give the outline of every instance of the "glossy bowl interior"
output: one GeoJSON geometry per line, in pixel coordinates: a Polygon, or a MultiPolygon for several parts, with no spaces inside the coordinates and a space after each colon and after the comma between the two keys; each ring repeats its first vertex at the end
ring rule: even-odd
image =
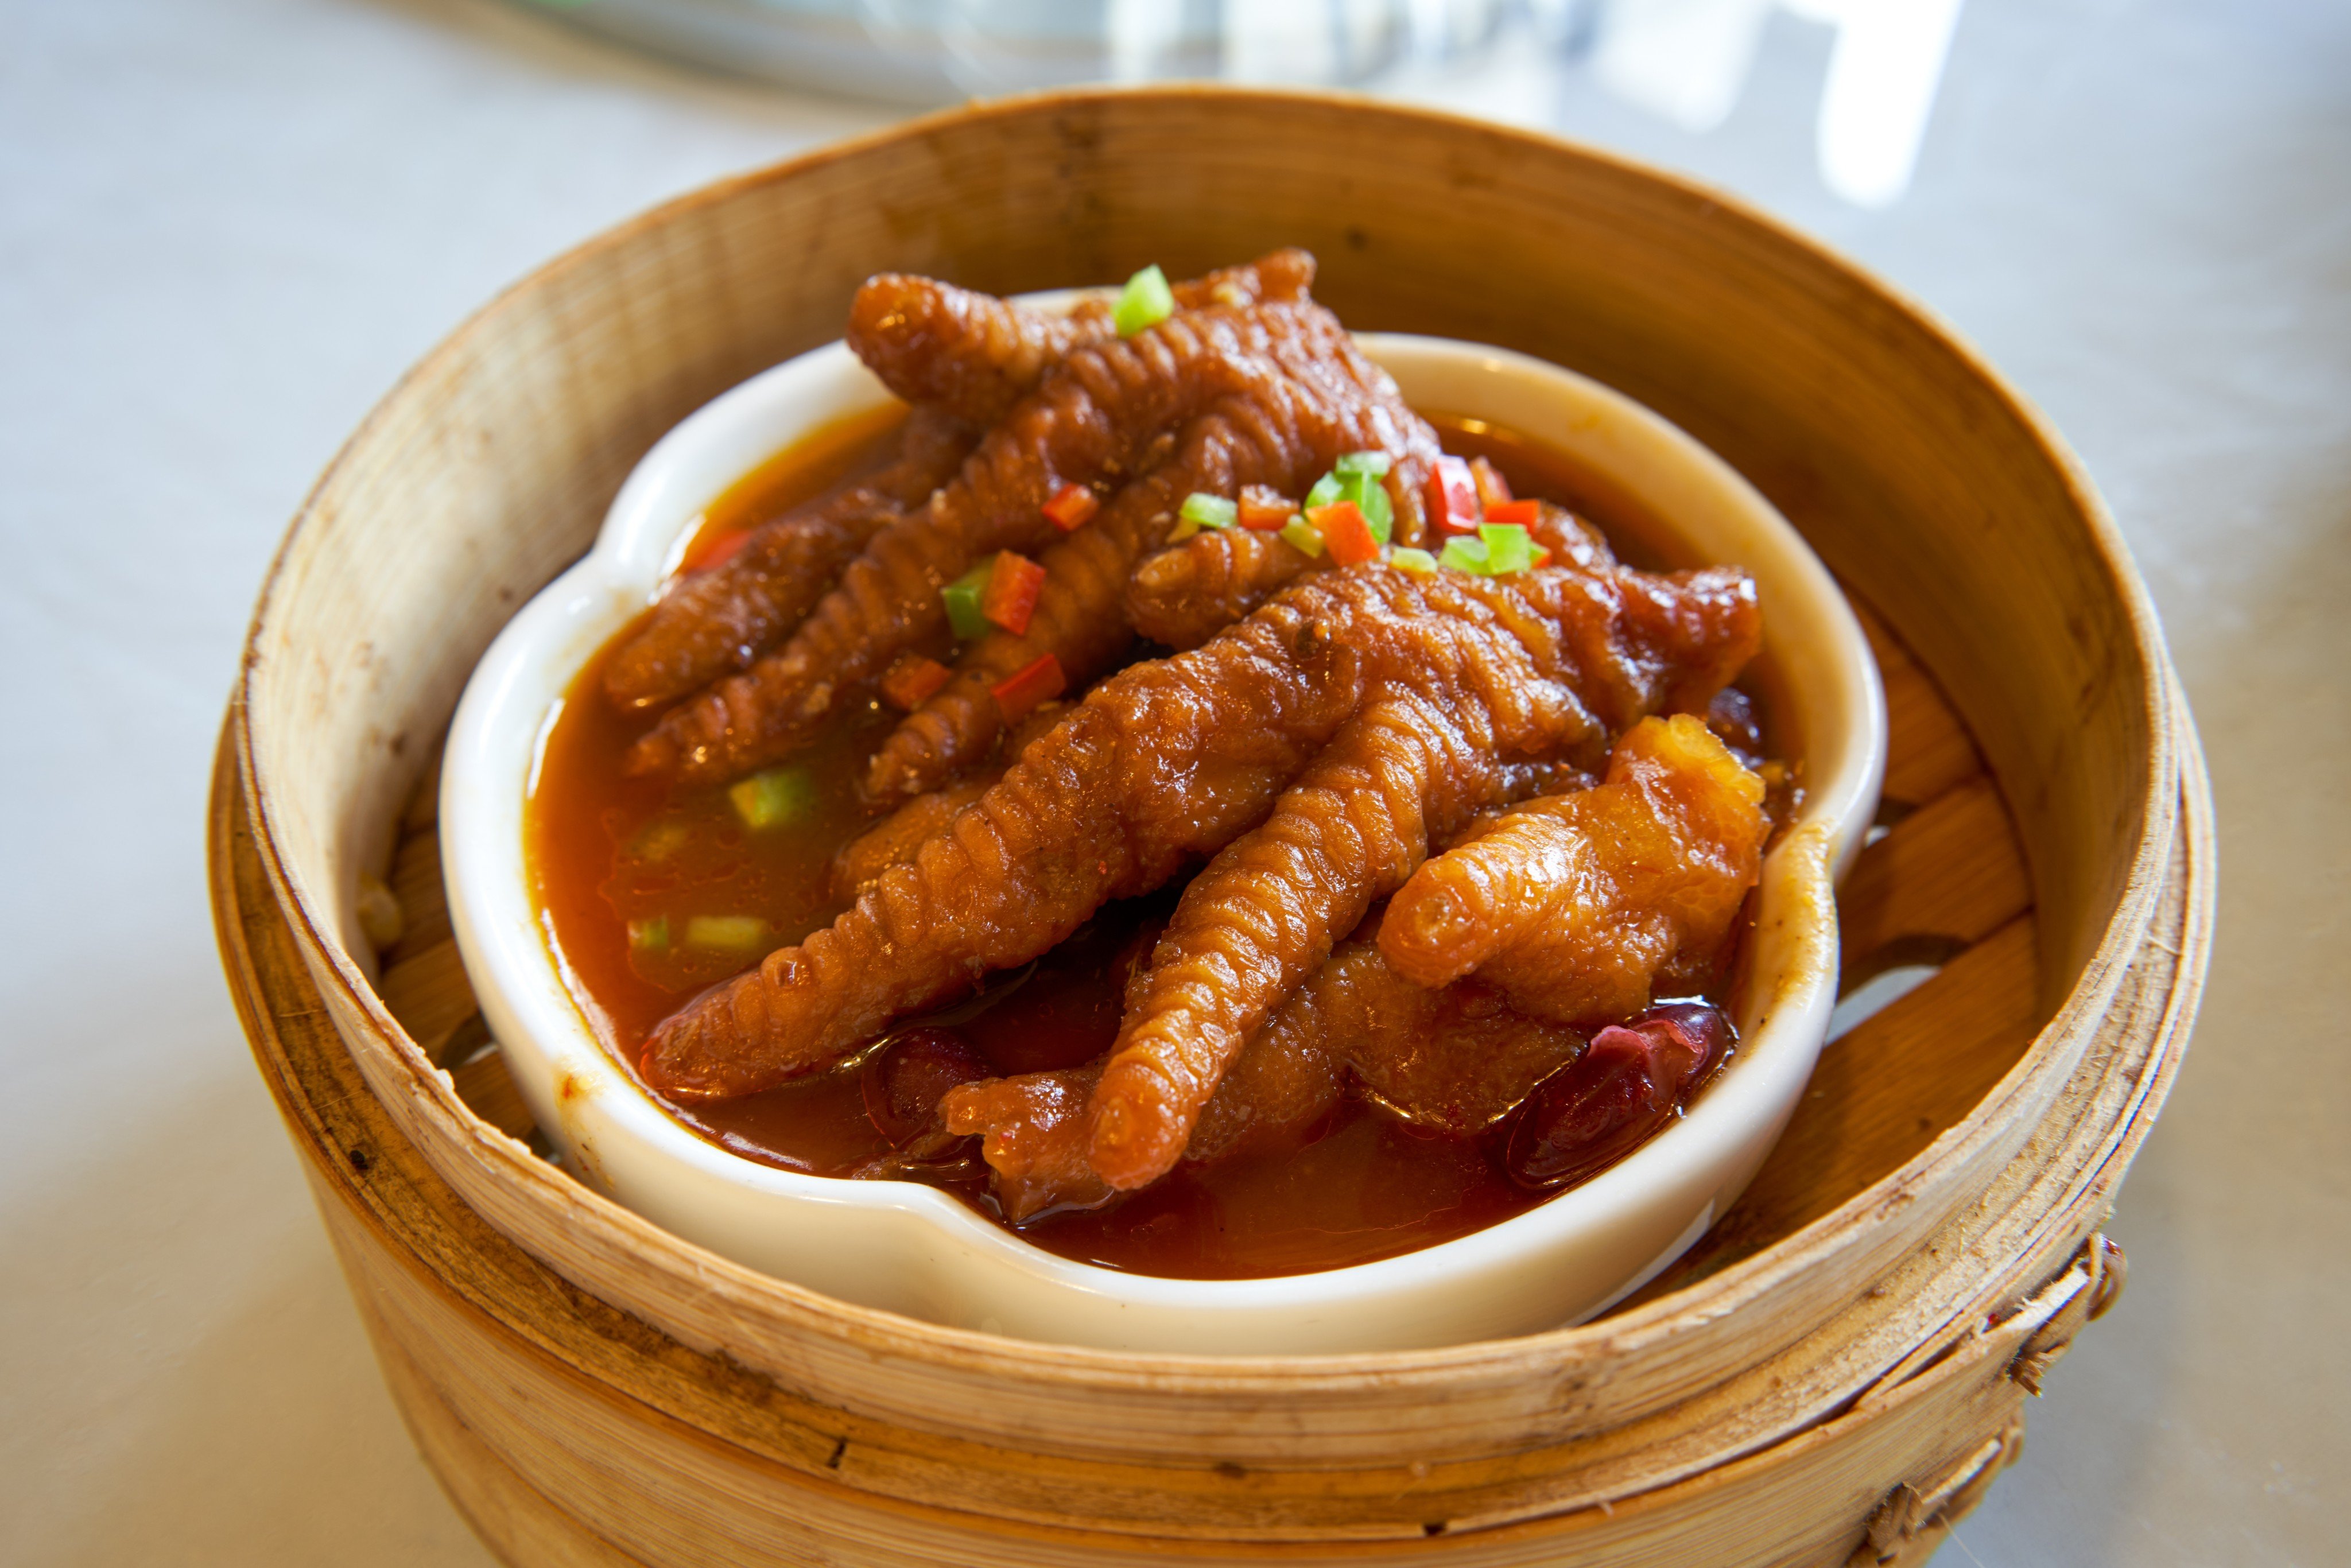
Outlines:
{"type": "Polygon", "coordinates": [[[601,1042],[544,935],[524,864],[523,810],[543,737],[575,674],[654,593],[705,504],[752,466],[830,420],[886,402],[889,394],[837,343],[754,376],[682,423],[648,453],[616,497],[593,549],[516,615],[480,663],[457,709],[443,766],[443,862],[459,946],[486,1017],[532,1111],[580,1177],[680,1236],[755,1268],[845,1300],[960,1327],[1102,1348],[1241,1354],[1352,1352],[1431,1346],[1525,1333],[1581,1320],[1630,1291],[1687,1248],[1736,1197],[1775,1140],[1812,1070],[1834,1000],[1837,953],[1831,877],[1857,851],[1875,808],[1886,747],[1883,701],[1865,638],[1828,573],[1789,524],[1737,473],[1669,423],[1596,382],[1523,355],[1434,339],[1370,334],[1361,340],[1416,406],[1490,420],[1544,442],[1663,525],[1692,558],[1744,564],[1759,580],[1782,722],[1805,768],[1807,793],[1797,824],[1766,860],[1734,1061],[1676,1125],[1593,1181],[1490,1228],[1385,1260],[1315,1273],[1249,1281],[1167,1280],[1075,1264],[1029,1246],[943,1193],[914,1184],[839,1180],[784,1171],[726,1153],[674,1122],[601,1042]]]}

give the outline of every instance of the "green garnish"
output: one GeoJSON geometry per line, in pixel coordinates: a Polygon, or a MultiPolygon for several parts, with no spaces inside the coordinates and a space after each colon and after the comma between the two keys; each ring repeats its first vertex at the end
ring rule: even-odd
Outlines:
{"type": "Polygon", "coordinates": [[[1114,308],[1113,320],[1116,332],[1123,338],[1130,338],[1166,319],[1175,310],[1176,299],[1162,270],[1155,263],[1135,273],[1126,283],[1114,308]]]}
{"type": "Polygon", "coordinates": [[[684,941],[688,947],[731,952],[743,952],[762,948],[768,942],[769,927],[762,918],[747,915],[696,915],[688,920],[684,941]]]}
{"type": "Polygon", "coordinates": [[[1398,570],[1416,575],[1434,575],[1438,570],[1438,559],[1425,549],[1405,547],[1394,549],[1389,563],[1398,570]]]}
{"type": "Polygon", "coordinates": [[[1381,479],[1392,465],[1393,459],[1384,452],[1369,451],[1343,455],[1332,471],[1317,481],[1305,498],[1304,510],[1312,511],[1343,500],[1353,501],[1362,514],[1374,539],[1384,546],[1392,538],[1393,505],[1381,479]]]}
{"type": "Polygon", "coordinates": [[[1485,539],[1459,536],[1447,540],[1439,558],[1440,565],[1447,569],[1483,575],[1489,572],[1489,549],[1485,539]]]}
{"type": "Polygon", "coordinates": [[[633,858],[644,862],[658,862],[665,860],[686,844],[691,832],[685,823],[674,820],[659,820],[650,824],[640,832],[629,847],[629,852],[633,858]]]}
{"type": "Polygon", "coordinates": [[[1354,501],[1374,538],[1383,545],[1388,543],[1392,535],[1393,507],[1388,493],[1377,476],[1364,469],[1340,474],[1343,498],[1354,501]]]}
{"type": "Polygon", "coordinates": [[[985,635],[993,629],[982,609],[982,601],[993,571],[994,559],[992,556],[940,591],[954,635],[959,640],[968,640],[985,635]]]}
{"type": "Polygon", "coordinates": [[[632,919],[627,924],[628,943],[633,951],[655,954],[667,952],[670,945],[669,921],[665,915],[659,915],[645,919],[632,919]]]}
{"type": "Polygon", "coordinates": [[[1179,517],[1203,529],[1220,530],[1234,527],[1238,519],[1238,505],[1234,500],[1202,492],[1194,492],[1187,496],[1179,510],[1179,517]]]}
{"type": "Polygon", "coordinates": [[[1276,536],[1311,558],[1320,558],[1324,552],[1327,544],[1322,534],[1301,515],[1292,515],[1276,536]]]}
{"type": "Polygon", "coordinates": [[[744,779],[729,788],[727,796],[746,825],[757,831],[800,816],[813,803],[815,791],[812,780],[803,768],[789,767],[766,770],[744,779]]]}
{"type": "Polygon", "coordinates": [[[1489,563],[1485,570],[1493,575],[1511,574],[1531,570],[1533,563],[1533,546],[1527,530],[1521,524],[1480,524],[1479,537],[1486,549],[1489,563]]]}

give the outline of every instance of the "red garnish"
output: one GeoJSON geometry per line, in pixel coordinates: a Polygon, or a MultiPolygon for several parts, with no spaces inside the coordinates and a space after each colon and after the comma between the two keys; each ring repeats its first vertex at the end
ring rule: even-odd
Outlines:
{"type": "Polygon", "coordinates": [[[1478,487],[1468,462],[1448,455],[1438,457],[1426,480],[1426,501],[1429,517],[1440,534],[1474,534],[1480,520],[1480,502],[1478,487]]]}
{"type": "Polygon", "coordinates": [[[1044,703],[1061,695],[1066,689],[1066,678],[1057,657],[1049,653],[990,688],[1006,725],[1014,723],[1044,703]]]}
{"type": "Polygon", "coordinates": [[[1470,469],[1481,507],[1490,516],[1490,509],[1498,504],[1509,504],[1513,498],[1511,489],[1504,477],[1487,458],[1480,456],[1471,460],[1470,469]]]}
{"type": "Polygon", "coordinates": [[[883,675],[879,685],[884,698],[903,711],[911,712],[921,706],[950,679],[951,672],[939,661],[910,653],[899,658],[883,675]]]}
{"type": "Polygon", "coordinates": [[[1322,534],[1334,564],[1350,566],[1379,559],[1381,546],[1354,502],[1343,500],[1307,513],[1308,521],[1322,534]]]}
{"type": "Polygon", "coordinates": [[[1011,550],[998,552],[980,601],[981,614],[988,621],[1015,636],[1025,634],[1047,574],[1045,569],[1011,550]]]}
{"type": "Polygon", "coordinates": [[[1298,510],[1296,504],[1269,486],[1251,485],[1242,487],[1238,503],[1238,519],[1242,527],[1266,531],[1279,531],[1298,510]]]}
{"type": "Polygon", "coordinates": [[[1069,484],[1061,487],[1042,507],[1043,515],[1063,531],[1074,530],[1091,519],[1100,509],[1100,497],[1090,488],[1081,485],[1069,484]]]}
{"type": "Polygon", "coordinates": [[[683,571],[700,572],[716,569],[739,553],[750,541],[753,530],[747,528],[731,531],[693,549],[682,565],[683,571]]]}
{"type": "Polygon", "coordinates": [[[1484,518],[1489,523],[1525,526],[1531,526],[1538,521],[1540,514],[1539,503],[1532,500],[1510,500],[1486,506],[1484,518]]]}

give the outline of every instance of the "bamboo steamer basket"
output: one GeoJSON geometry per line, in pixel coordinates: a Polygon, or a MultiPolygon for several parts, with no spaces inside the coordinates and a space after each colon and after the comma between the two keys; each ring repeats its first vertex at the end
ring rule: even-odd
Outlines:
{"type": "Polygon", "coordinates": [[[2209,946],[2213,894],[2210,812],[2198,747],[2150,607],[2101,502],[2053,433],[1998,376],[1919,308],[1785,230],[1709,193],[1553,140],[1346,98],[1177,89],[1040,97],[950,112],[701,191],[587,244],[496,299],[413,371],[355,434],[297,518],[266,586],[223,740],[211,821],[215,915],[232,988],[393,1392],[423,1454],[486,1542],[514,1564],[1289,1563],[1337,1557],[1479,1564],[1917,1563],[2017,1453],[2023,1396],[2120,1283],[2120,1255],[2095,1234],[2185,1050],[2209,946]],[[1840,899],[1848,980],[1888,961],[1939,961],[1937,977],[1829,1047],[1792,1129],[1740,1203],[1669,1273],[1590,1325],[1416,1354],[1250,1360],[1126,1354],[1003,1340],[850,1306],[752,1272],[665,1235],[547,1160],[482,1029],[447,931],[431,814],[435,746],[472,664],[513,609],[585,549],[620,479],[661,433],[726,386],[837,335],[856,283],[894,267],[1005,292],[1115,279],[1151,259],[1188,273],[1294,242],[1323,258],[1319,293],[1353,325],[1494,341],[1591,373],[1658,409],[1744,470],[1798,526],[1868,611],[1894,720],[1888,821],[1840,899]],[[379,959],[358,933],[361,873],[390,877],[408,929],[379,959]]]}

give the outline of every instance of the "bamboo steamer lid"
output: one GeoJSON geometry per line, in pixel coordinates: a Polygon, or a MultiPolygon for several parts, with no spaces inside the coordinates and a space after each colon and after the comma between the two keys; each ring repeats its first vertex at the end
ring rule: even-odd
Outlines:
{"type": "Polygon", "coordinates": [[[1917,1561],[2015,1452],[2021,1399],[2119,1278],[2094,1232],[2169,1082],[2195,1009],[2211,920],[2210,814],[2194,737],[2144,593],[2095,492],[2039,416],[1924,312],[1799,238],[1709,193],[1539,136],[1341,98],[1177,89],[1039,97],[954,112],[706,189],[588,244],[508,291],[413,371],[350,440],[298,518],[266,584],[223,747],[213,818],[214,902],[232,986],[400,1405],[448,1490],[501,1555],[521,1563],[1270,1562],[1363,1555],[1489,1563],[1917,1561]],[[672,1239],[538,1158],[479,1028],[440,905],[425,772],[466,674],[511,611],[585,547],[621,477],[671,423],[745,375],[838,335],[850,293],[872,270],[912,269],[1002,292],[1117,278],[1147,260],[1191,272],[1287,243],[1322,257],[1318,293],[1356,328],[1431,332],[1519,348],[1616,384],[1706,440],[1763,488],[1882,622],[1875,627],[1895,727],[1888,798],[1914,809],[1859,865],[1841,904],[1848,959],[1946,958],[1938,977],[1832,1047],[1781,1150],[1706,1243],[1629,1304],[1582,1329],[1422,1353],[1264,1361],[1130,1355],[1005,1341],[854,1308],[753,1273],[672,1239]],[[411,928],[379,966],[354,907],[361,873],[392,873],[411,928]]]}

